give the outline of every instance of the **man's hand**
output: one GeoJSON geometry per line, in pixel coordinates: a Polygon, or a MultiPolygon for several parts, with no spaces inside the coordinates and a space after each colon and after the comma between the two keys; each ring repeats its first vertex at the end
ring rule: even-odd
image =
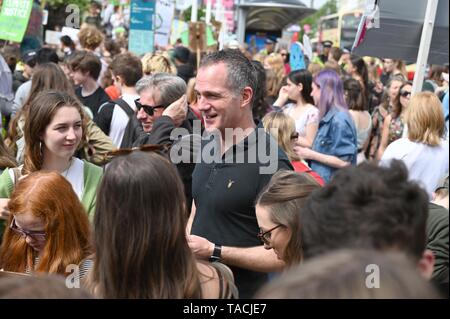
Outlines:
{"type": "Polygon", "coordinates": [[[181,98],[171,104],[166,108],[162,114],[163,116],[165,115],[170,117],[174,122],[177,127],[181,125],[184,120],[186,119],[188,107],[187,104],[187,99],[185,94],[181,98]]]}
{"type": "Polygon", "coordinates": [[[213,243],[202,237],[194,235],[188,235],[187,238],[189,246],[197,258],[202,259],[209,259],[213,253],[214,247],[214,243],[213,243]]]}

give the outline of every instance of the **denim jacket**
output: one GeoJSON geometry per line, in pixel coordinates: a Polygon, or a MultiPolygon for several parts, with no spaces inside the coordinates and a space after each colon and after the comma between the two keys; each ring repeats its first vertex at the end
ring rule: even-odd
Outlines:
{"type": "MultiPolygon", "coordinates": [[[[337,157],[354,165],[356,164],[357,154],[357,135],[354,123],[349,113],[333,106],[320,121],[318,130],[311,149],[320,153],[337,157]]],[[[316,161],[311,161],[310,165],[311,169],[315,171],[328,183],[332,176],[337,169],[316,161]]]]}

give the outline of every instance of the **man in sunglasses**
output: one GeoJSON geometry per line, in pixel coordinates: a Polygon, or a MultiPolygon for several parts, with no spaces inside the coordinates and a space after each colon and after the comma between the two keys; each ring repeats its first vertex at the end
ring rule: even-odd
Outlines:
{"type": "Polygon", "coordinates": [[[186,97],[186,83],[180,77],[166,73],[156,73],[143,78],[136,84],[136,89],[140,97],[135,102],[137,110],[136,119],[140,124],[142,130],[137,139],[133,142],[133,146],[139,146],[145,144],[164,144],[173,142],[170,138],[171,131],[177,127],[181,127],[186,128],[188,132],[192,133],[192,120],[196,117],[188,107],[186,97]]]}
{"type": "MultiPolygon", "coordinates": [[[[125,131],[122,144],[122,147],[136,147],[147,144],[164,144],[169,146],[179,141],[171,139],[171,134],[175,128],[183,128],[184,135],[193,135],[194,120],[198,120],[199,127],[201,122],[187,105],[186,92],[186,84],[183,79],[175,75],[164,73],[156,73],[143,78],[136,83],[136,90],[140,98],[134,101],[137,111],[136,115],[132,117],[129,125],[125,131]]],[[[184,158],[181,162],[176,161],[176,165],[184,184],[188,211],[191,209],[192,197],[191,193],[192,175],[195,165],[194,161],[184,162],[184,158]]],[[[189,146],[190,158],[194,158],[194,148],[189,146]]],[[[184,141],[181,137],[179,140],[184,141]]]]}

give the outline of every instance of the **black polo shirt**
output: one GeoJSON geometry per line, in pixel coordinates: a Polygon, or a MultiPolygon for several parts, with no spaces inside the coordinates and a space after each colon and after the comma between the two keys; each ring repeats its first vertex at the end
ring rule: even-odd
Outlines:
{"type": "MultiPolygon", "coordinates": [[[[290,162],[286,155],[278,146],[277,142],[267,134],[259,130],[255,130],[240,143],[227,150],[223,156],[218,155],[217,161],[207,164],[204,155],[196,166],[193,175],[192,192],[196,207],[196,213],[192,226],[191,233],[205,238],[214,243],[225,246],[238,247],[251,247],[263,245],[257,237],[259,229],[255,212],[255,202],[258,195],[276,171],[283,169],[292,170],[290,162]],[[260,170],[269,167],[268,160],[272,165],[269,173],[260,170]]],[[[241,298],[251,298],[258,288],[267,281],[267,274],[232,267],[241,298]]],[[[211,148],[212,140],[203,140],[202,145],[202,153],[211,148]]],[[[218,152],[221,148],[217,147],[218,152]]]]}

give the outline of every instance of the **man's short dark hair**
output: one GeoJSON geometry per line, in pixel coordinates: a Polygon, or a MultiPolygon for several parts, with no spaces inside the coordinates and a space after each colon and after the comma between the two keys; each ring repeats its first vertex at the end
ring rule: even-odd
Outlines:
{"type": "Polygon", "coordinates": [[[228,86],[237,96],[246,87],[251,87],[253,91],[252,102],[252,105],[255,98],[255,93],[257,88],[256,81],[256,72],[250,60],[238,50],[230,49],[213,52],[207,55],[203,58],[200,64],[200,68],[221,63],[223,63],[227,66],[228,74],[227,76],[228,80],[228,86]]]}
{"type": "Polygon", "coordinates": [[[308,258],[342,248],[355,248],[385,250],[400,250],[417,259],[421,257],[426,245],[426,222],[428,214],[428,197],[426,192],[415,183],[408,180],[407,170],[403,162],[394,160],[389,167],[380,167],[373,164],[364,163],[356,167],[349,167],[339,170],[327,185],[311,195],[300,215],[302,227],[301,234],[303,240],[304,256],[308,258]]]}
{"type": "Polygon", "coordinates": [[[68,62],[72,70],[75,71],[79,70],[84,73],[89,72],[90,76],[95,80],[97,80],[99,76],[101,69],[101,62],[99,58],[94,54],[90,52],[86,51],[76,51],[71,57],[68,62]]]}
{"type": "Polygon", "coordinates": [[[58,64],[59,60],[59,58],[55,50],[50,48],[42,48],[37,51],[36,56],[36,64],[42,64],[52,62],[56,64],[58,64]]]}
{"type": "Polygon", "coordinates": [[[142,64],[138,57],[131,53],[123,53],[125,54],[120,54],[116,56],[113,60],[110,65],[110,69],[114,76],[120,76],[124,82],[125,86],[131,87],[135,86],[137,82],[141,79],[143,75],[143,71],[142,64]]]}

